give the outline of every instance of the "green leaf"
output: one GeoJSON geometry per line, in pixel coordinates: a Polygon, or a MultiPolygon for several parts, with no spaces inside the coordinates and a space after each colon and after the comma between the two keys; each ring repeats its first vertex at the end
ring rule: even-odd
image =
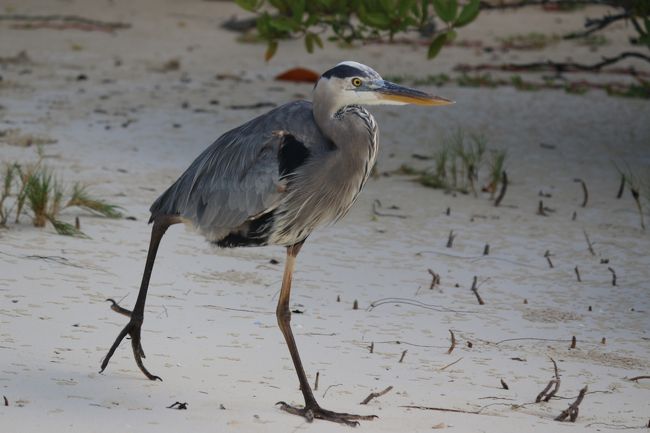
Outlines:
{"type": "Polygon", "coordinates": [[[293,4],[291,5],[292,11],[292,17],[294,22],[298,24],[302,23],[302,18],[304,14],[305,10],[305,0],[294,0],[293,4]]]}
{"type": "Polygon", "coordinates": [[[450,31],[446,32],[446,42],[453,42],[457,36],[457,32],[453,30],[448,30],[450,31]]]}
{"type": "Polygon", "coordinates": [[[312,54],[314,50],[314,44],[313,33],[307,33],[304,40],[305,42],[305,46],[308,53],[312,54]]]}
{"type": "Polygon", "coordinates": [[[390,18],[386,15],[381,12],[371,12],[360,15],[360,20],[365,24],[375,28],[384,29],[388,28],[390,25],[390,18]]]}
{"type": "Polygon", "coordinates": [[[472,22],[479,14],[480,0],[470,0],[462,9],[459,15],[454,24],[455,27],[461,27],[466,25],[472,22]]]}
{"type": "Polygon", "coordinates": [[[314,41],[319,47],[319,48],[323,49],[323,43],[319,35],[315,34],[313,34],[314,41]]]}
{"type": "Polygon", "coordinates": [[[253,12],[257,10],[257,9],[261,4],[260,2],[259,5],[257,0],[235,0],[236,4],[242,8],[248,11],[253,12]]]}
{"type": "Polygon", "coordinates": [[[441,20],[447,23],[450,23],[455,20],[457,12],[458,5],[457,0],[432,0],[433,5],[436,13],[441,20]]]}
{"type": "Polygon", "coordinates": [[[286,33],[290,33],[295,30],[296,26],[290,18],[282,16],[277,17],[272,17],[269,22],[270,26],[276,30],[286,33]]]}
{"type": "Polygon", "coordinates": [[[435,37],[429,46],[427,57],[429,59],[436,57],[442,48],[447,39],[447,33],[442,33],[435,37]]]}
{"type": "Polygon", "coordinates": [[[267,46],[267,49],[265,55],[265,61],[269,61],[275,54],[277,50],[278,46],[278,42],[276,41],[270,41],[267,46]]]}

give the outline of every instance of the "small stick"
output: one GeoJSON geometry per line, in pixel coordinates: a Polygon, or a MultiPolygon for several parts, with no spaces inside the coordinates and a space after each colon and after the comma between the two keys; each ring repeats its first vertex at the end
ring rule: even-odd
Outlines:
{"type": "Polygon", "coordinates": [[[450,207],[447,207],[446,210],[446,212],[445,212],[448,217],[450,214],[450,207]]]}
{"type": "Polygon", "coordinates": [[[317,371],[315,379],[314,387],[313,390],[316,391],[318,390],[319,380],[319,372],[317,371]]]}
{"type": "Polygon", "coordinates": [[[323,400],[325,397],[325,396],[330,389],[331,388],[339,386],[340,386],[344,385],[340,383],[339,384],[335,384],[328,386],[326,390],[324,392],[322,396],[323,400]]]}
{"type": "Polygon", "coordinates": [[[601,342],[601,344],[605,345],[606,343],[606,337],[602,337],[601,342]]]}
{"type": "Polygon", "coordinates": [[[457,409],[452,409],[436,407],[432,407],[415,405],[405,405],[400,407],[412,409],[430,410],[435,411],[440,411],[460,413],[473,414],[480,414],[480,412],[478,411],[469,411],[457,409]]]}
{"type": "Polygon", "coordinates": [[[640,221],[642,230],[645,230],[645,226],[643,212],[640,200],[640,196],[638,188],[632,188],[631,186],[630,190],[637,206],[638,211],[640,216],[640,221]]]}
{"type": "Polygon", "coordinates": [[[9,402],[6,396],[3,395],[4,402],[4,406],[9,406],[9,402]]]}
{"type": "Polygon", "coordinates": [[[612,276],[612,285],[615,286],[616,286],[617,277],[615,272],[613,268],[611,267],[606,268],[611,272],[612,276]]]}
{"type": "Polygon", "coordinates": [[[540,200],[538,206],[537,214],[543,216],[547,216],[549,215],[545,212],[543,202],[544,201],[540,200]]]}
{"type": "Polygon", "coordinates": [[[446,245],[447,248],[452,248],[454,239],[455,239],[455,235],[453,231],[454,230],[451,230],[448,237],[448,241],[446,245]]]}
{"type": "Polygon", "coordinates": [[[506,193],[507,188],[508,184],[508,179],[507,175],[505,171],[502,171],[501,186],[501,188],[499,194],[494,203],[496,208],[497,207],[499,206],[506,193]]]}
{"type": "Polygon", "coordinates": [[[575,210],[572,215],[572,221],[575,221],[577,218],[577,213],[575,210]]]}
{"type": "MultiPolygon", "coordinates": [[[[638,376],[631,378],[627,379],[630,381],[637,381],[643,379],[650,379],[650,375],[641,375],[643,376],[638,376]]],[[[5,400],[6,402],[6,398],[5,396],[5,400]]]]}
{"type": "Polygon", "coordinates": [[[353,310],[358,310],[358,301],[355,299],[353,303],[353,310]]]}
{"type": "Polygon", "coordinates": [[[572,336],[571,345],[570,344],[570,349],[575,349],[577,344],[577,340],[575,336],[572,336]]]}
{"type": "Polygon", "coordinates": [[[595,256],[596,255],[594,250],[593,248],[593,244],[592,244],[586,231],[586,230],[583,229],[583,234],[584,232],[585,239],[588,245],[588,249],[591,254],[591,255],[595,256]]]}
{"type": "Polygon", "coordinates": [[[561,381],[560,379],[557,365],[553,358],[549,357],[553,364],[554,368],[554,377],[556,378],[550,380],[546,387],[537,395],[535,402],[539,403],[542,399],[547,402],[558,392],[560,385],[561,381]],[[552,386],[553,390],[549,392],[552,386]]]}
{"type": "Polygon", "coordinates": [[[625,185],[626,183],[626,179],[625,174],[621,173],[621,180],[618,192],[616,198],[619,199],[622,197],[624,190],[625,185]]]}
{"type": "Polygon", "coordinates": [[[576,274],[577,280],[579,282],[581,282],[581,278],[578,266],[575,266],[574,270],[576,274]]]}
{"type": "Polygon", "coordinates": [[[432,280],[430,286],[430,290],[432,290],[436,287],[435,286],[440,284],[440,275],[436,273],[431,269],[428,269],[429,274],[432,276],[432,280]]]}
{"type": "Polygon", "coordinates": [[[544,256],[547,260],[548,264],[549,264],[550,268],[554,268],[554,266],[551,260],[551,254],[549,250],[546,250],[544,256]]]}
{"type": "Polygon", "coordinates": [[[374,342],[371,342],[371,345],[369,347],[369,353],[372,353],[370,354],[374,353],[374,342]]]}
{"type": "Polygon", "coordinates": [[[442,371],[451,366],[454,365],[459,362],[464,358],[462,357],[438,369],[440,371],[442,371]]]}
{"type": "Polygon", "coordinates": [[[176,408],[174,409],[182,410],[186,410],[188,405],[188,403],[186,402],[180,403],[182,402],[177,401],[176,402],[165,408],[171,409],[176,408]]]}
{"type": "Polygon", "coordinates": [[[473,281],[471,289],[474,293],[480,305],[484,305],[485,303],[478,292],[477,283],[477,278],[475,275],[473,278],[473,281]]]}
{"type": "Polygon", "coordinates": [[[78,232],[80,229],[80,220],[78,216],[76,216],[75,219],[75,228],[78,232]]]}
{"type": "Polygon", "coordinates": [[[568,417],[571,422],[575,422],[578,416],[579,410],[579,406],[584,398],[584,397],[587,392],[588,388],[585,384],[585,387],[580,390],[579,394],[574,402],[566,409],[559,415],[553,420],[558,421],[564,421],[568,417]]]}
{"type": "Polygon", "coordinates": [[[485,256],[489,255],[490,249],[490,245],[488,244],[486,244],[484,248],[483,255],[485,256]]]}
{"type": "Polygon", "coordinates": [[[573,182],[580,182],[582,186],[583,192],[583,202],[581,205],[581,207],[585,208],[588,202],[588,192],[586,184],[584,181],[584,180],[578,178],[573,180],[575,181],[573,182]]]}
{"type": "Polygon", "coordinates": [[[449,349],[448,350],[447,354],[451,354],[454,349],[456,345],[456,341],[455,336],[452,330],[451,329],[449,330],[451,337],[451,344],[449,349]]]}
{"type": "Polygon", "coordinates": [[[506,382],[502,379],[500,379],[501,385],[503,389],[508,390],[509,390],[509,387],[506,382]]]}
{"type": "Polygon", "coordinates": [[[336,302],[341,302],[341,300],[340,295],[337,295],[336,302]]]}
{"type": "Polygon", "coordinates": [[[404,350],[402,353],[400,358],[398,362],[401,363],[402,363],[408,350],[404,350]]]}
{"type": "Polygon", "coordinates": [[[389,386],[383,390],[379,392],[374,392],[368,395],[360,404],[365,405],[369,403],[372,399],[380,397],[386,394],[392,390],[394,386],[389,386]]]}

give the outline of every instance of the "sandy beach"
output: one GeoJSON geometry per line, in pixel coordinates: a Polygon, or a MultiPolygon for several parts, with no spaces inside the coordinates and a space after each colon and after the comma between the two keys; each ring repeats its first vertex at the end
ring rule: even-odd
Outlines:
{"type": "MultiPolygon", "coordinates": [[[[361,422],[360,431],[542,432],[644,430],[650,419],[650,380],[627,380],[650,374],[650,234],[640,228],[639,215],[629,192],[617,200],[619,177],[614,162],[647,172],[650,162],[650,105],[649,100],[613,97],[598,89],[576,95],[559,90],[520,91],[511,87],[485,88],[421,85],[422,89],[457,101],[450,107],[378,107],[371,110],[380,126],[379,176],[370,180],[349,215],[335,225],[314,232],[299,255],[292,291],[293,329],[311,383],[319,372],[318,400],[329,410],[378,415],[378,420],[361,422]],[[510,184],[502,204],[496,208],[486,195],[451,194],[418,185],[409,177],[392,173],[404,163],[423,168],[432,162],[413,159],[412,154],[432,154],[456,128],[484,134],[490,148],[506,150],[510,184]],[[588,386],[576,423],[553,421],[588,386]],[[553,358],[562,383],[556,397],[545,403],[534,400],[554,376],[553,358]],[[575,179],[583,179],[589,190],[588,204],[582,208],[583,191],[575,179]],[[391,386],[392,390],[362,406],[365,397],[391,386]],[[373,202],[380,200],[383,212],[399,217],[373,215],[373,202]],[[471,288],[474,277],[484,304],[480,306],[471,288]],[[429,269],[440,275],[440,284],[432,289],[429,269]],[[540,199],[548,209],[546,217],[536,214],[540,199]],[[450,230],[456,235],[451,249],[446,247],[450,230]],[[450,354],[451,330],[457,343],[450,354]]],[[[621,23],[606,31],[609,44],[592,53],[564,40],[541,51],[484,52],[453,45],[428,62],[425,46],[375,44],[345,50],[331,44],[309,56],[300,41],[286,41],[269,63],[263,62],[264,45],[237,42],[238,35],[219,26],[232,15],[246,16],[233,3],[206,1],[39,1],[3,2],[4,13],[32,15],[66,14],[131,25],[115,32],[18,28],[0,20],[0,58],[9,60],[24,50],[26,58],[0,63],[0,128],[43,140],[44,161],[65,183],[83,182],[96,196],[122,207],[128,219],[105,219],[77,209],[66,209],[61,217],[71,223],[77,216],[88,239],[57,235],[52,227],[34,228],[27,217],[0,230],[0,396],[0,424],[5,432],[147,432],[151,431],[316,432],[349,431],[350,427],[292,416],[275,407],[276,401],[303,404],[290,356],[276,322],[275,310],[285,256],[283,247],[219,250],[189,230],[174,225],[162,241],[149,292],[142,337],[147,367],[165,381],[148,381],[137,368],[128,342],[123,343],[102,375],[98,373],[101,361],[127,319],[110,310],[109,297],[129,308],[135,303],[150,234],[148,208],[207,145],[224,132],[282,103],[310,96],[313,85],[275,81],[276,74],[298,65],[321,72],[348,58],[368,64],[386,77],[451,73],[458,63],[534,61],[550,57],[590,62],[625,49],[631,29],[621,23]],[[187,410],[168,409],[174,402],[187,403],[187,410]],[[232,108],[260,103],[261,108],[232,108]]],[[[497,45],[499,38],[536,29],[557,34],[577,28],[604,9],[591,8],[550,14],[539,9],[486,13],[459,33],[459,38],[497,45]]],[[[17,145],[0,138],[0,161],[29,163],[37,158],[36,146],[17,145]]],[[[648,65],[632,59],[623,63],[648,72],[648,65]]],[[[629,79],[602,74],[593,80],[629,79]]]]}

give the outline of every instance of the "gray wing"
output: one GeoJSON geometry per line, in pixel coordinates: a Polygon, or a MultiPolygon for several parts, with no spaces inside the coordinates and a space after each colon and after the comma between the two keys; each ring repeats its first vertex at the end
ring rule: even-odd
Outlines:
{"type": "Polygon", "coordinates": [[[313,118],[311,103],[304,101],[297,101],[277,108],[244,124],[222,135],[198,157],[173,185],[154,202],[151,208],[151,220],[161,215],[178,215],[190,221],[212,240],[218,239],[243,224],[252,217],[265,213],[277,207],[282,199],[285,180],[281,176],[278,156],[283,139],[276,131],[283,131],[290,134],[307,147],[312,155],[328,148],[331,144],[321,133],[313,118]]]}

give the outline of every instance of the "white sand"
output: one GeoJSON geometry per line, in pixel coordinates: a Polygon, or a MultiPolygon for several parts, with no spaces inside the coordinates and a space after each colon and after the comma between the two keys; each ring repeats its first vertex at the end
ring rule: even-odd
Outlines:
{"type": "MultiPolygon", "coordinates": [[[[619,176],[610,161],[625,159],[638,168],[650,166],[650,106],[647,101],[612,98],[596,90],[580,97],[557,91],[527,92],[446,87],[430,90],[458,101],[455,106],[433,110],[410,107],[374,109],[383,134],[379,171],[393,170],[415,153],[430,153],[442,136],[457,127],[485,132],[491,147],[507,149],[511,184],[502,206],[495,209],[485,197],[453,197],[394,176],[371,181],[350,214],[338,224],[314,233],[299,256],[292,297],[294,330],[310,381],[320,372],[318,399],[328,409],[378,415],[380,419],[362,423],[361,430],[378,432],[446,430],[497,432],[599,430],[645,426],[650,415],[650,381],[630,382],[624,378],[650,374],[650,234],[641,231],[632,198],[615,199],[619,176]],[[530,404],[554,375],[549,356],[556,359],[562,380],[559,397],[547,403],[530,404]],[[575,425],[553,421],[586,384],[589,388],[575,425]],[[373,200],[396,206],[409,218],[371,218],[373,200]],[[375,300],[396,296],[436,306],[436,310],[402,304],[365,309],[375,300]],[[546,217],[535,215],[540,190],[553,194],[543,202],[557,211],[546,217]],[[411,409],[407,405],[478,411],[480,415],[411,409]],[[392,385],[395,389],[365,406],[358,405],[368,394],[392,385]],[[573,178],[584,178],[591,192],[587,207],[581,209],[582,191],[573,178]],[[476,274],[486,305],[479,306],[469,287],[476,274]],[[428,267],[441,274],[442,286],[430,291],[428,267]],[[458,346],[448,355],[449,329],[454,329],[458,346]],[[589,254],[582,230],[588,231],[597,256],[589,254]],[[452,249],[444,248],[450,229],[458,235],[452,249]],[[555,267],[551,270],[542,254],[550,249],[555,267]],[[608,265],[617,271],[617,286],[612,287],[608,265]],[[576,282],[573,267],[579,266],[583,282],[576,282]],[[486,243],[492,248],[489,257],[480,256],[486,243]],[[577,337],[577,348],[569,350],[571,336],[577,337]],[[555,150],[540,148],[540,142],[555,145],[555,150]]],[[[106,297],[122,298],[126,308],[134,303],[148,243],[148,206],[216,136],[265,110],[229,110],[227,106],[269,101],[279,103],[310,94],[311,86],[272,82],[275,73],[297,64],[321,71],[348,57],[367,63],[385,75],[437,73],[473,59],[471,49],[448,48],[436,62],[424,61],[424,48],[371,46],[363,50],[327,49],[309,57],[299,42],[283,44],[271,64],[262,62],[263,46],[239,44],[217,25],[237,9],[221,2],[103,1],[11,2],[14,13],[71,14],[131,23],[133,27],[110,35],[98,32],[12,29],[0,21],[0,57],[26,50],[34,64],[0,68],[0,129],[15,128],[59,141],[45,146],[46,162],[68,181],[88,182],[95,194],[124,207],[138,221],[101,219],[71,210],[63,215],[70,222],[78,214],[88,239],[67,238],[24,222],[0,231],[0,392],[10,404],[0,407],[0,424],[4,432],[290,431],[348,431],[323,420],[309,424],[274,407],[279,400],[302,404],[292,363],[273,314],[282,271],[282,247],[217,251],[196,235],[174,226],[164,239],[153,276],[143,331],[146,365],[165,382],[148,382],[134,364],[129,343],[123,343],[103,375],[97,373],[102,358],[126,320],[109,309],[106,297]],[[165,73],[151,71],[172,58],[179,58],[182,70],[165,73]],[[236,74],[245,80],[215,80],[215,74],[236,74]],[[186,411],[165,409],[176,401],[189,403],[186,411]],[[82,72],[89,80],[75,81],[82,72]]],[[[460,36],[494,42],[494,37],[542,28],[555,33],[580,25],[589,10],[565,15],[527,11],[517,15],[486,14],[460,36]]],[[[575,60],[592,61],[623,48],[629,30],[619,25],[607,34],[614,42],[599,52],[579,58],[574,45],[563,43],[549,49],[561,59],[576,52],[575,60]]],[[[34,149],[0,144],[1,161],[33,161],[34,149]]],[[[503,54],[502,61],[536,59],[550,52],[503,54]]]]}

